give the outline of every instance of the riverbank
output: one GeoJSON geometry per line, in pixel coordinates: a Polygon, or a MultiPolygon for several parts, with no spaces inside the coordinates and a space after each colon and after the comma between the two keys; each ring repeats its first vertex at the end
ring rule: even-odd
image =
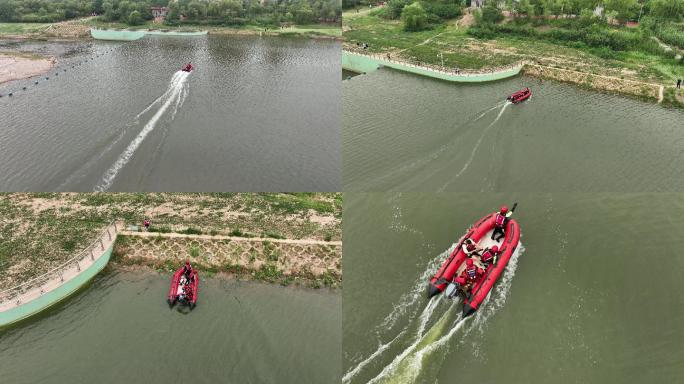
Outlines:
{"type": "Polygon", "coordinates": [[[90,28],[107,29],[124,29],[134,31],[170,31],[181,32],[208,31],[208,34],[234,35],[280,36],[303,37],[317,39],[341,39],[342,33],[341,27],[327,24],[313,25],[296,25],[280,28],[272,27],[266,28],[258,26],[229,27],[225,26],[188,25],[172,26],[161,24],[148,23],[134,27],[121,23],[114,23],[100,22],[93,18],[87,18],[56,23],[0,23],[0,38],[17,39],[48,40],[91,40],[90,28]]]}
{"type": "Polygon", "coordinates": [[[12,52],[0,51],[0,84],[10,81],[24,79],[43,74],[49,71],[55,64],[57,60],[53,57],[48,57],[40,55],[17,52],[12,52]]]}
{"type": "Polygon", "coordinates": [[[317,288],[324,286],[329,287],[340,287],[342,280],[342,271],[341,267],[342,247],[341,241],[324,241],[304,239],[299,240],[264,238],[250,238],[231,236],[194,235],[175,233],[131,232],[124,231],[118,235],[113,252],[113,267],[128,268],[147,267],[156,271],[166,273],[175,271],[185,260],[189,260],[192,264],[203,276],[226,275],[234,278],[255,280],[284,285],[296,284],[317,288]]]}
{"type": "Polygon", "coordinates": [[[357,49],[357,44],[368,43],[368,53],[384,55],[390,54],[393,58],[411,63],[446,67],[452,70],[464,70],[475,71],[508,66],[518,62],[530,63],[522,70],[525,74],[539,78],[557,80],[596,90],[646,99],[656,102],[660,101],[665,105],[684,107],[684,91],[675,89],[676,78],[684,77],[684,69],[675,60],[643,52],[630,52],[610,58],[601,57],[588,50],[581,49],[539,40],[500,36],[493,39],[479,39],[468,33],[472,23],[472,16],[468,14],[432,29],[418,32],[407,32],[400,21],[383,19],[371,13],[352,14],[343,19],[344,49],[357,49]]]}
{"type": "Polygon", "coordinates": [[[270,281],[286,281],[288,276],[304,280],[308,275],[310,281],[321,279],[341,279],[339,271],[341,260],[341,194],[312,193],[308,194],[169,194],[165,193],[143,194],[117,193],[37,193],[0,194],[0,289],[12,287],[59,266],[92,241],[114,219],[130,231],[137,231],[145,218],[151,220],[151,233],[121,236],[130,240],[117,241],[114,253],[119,257],[131,251],[132,258],[119,258],[121,264],[131,264],[135,257],[148,254],[150,250],[158,251],[159,239],[172,238],[177,234],[178,240],[169,240],[169,257],[158,255],[141,264],[159,265],[175,256],[182,260],[188,256],[195,259],[209,271],[215,268],[217,273],[239,252],[233,244],[250,244],[245,264],[255,266],[255,279],[270,281]],[[308,258],[319,259],[318,269],[312,270],[310,275],[303,267],[291,271],[286,268],[302,265],[308,258]],[[317,244],[311,248],[300,249],[289,245],[270,245],[284,240],[317,244]],[[185,235],[205,235],[217,237],[218,245],[209,240],[199,245],[200,238],[188,240],[185,235]],[[215,246],[226,258],[210,258],[206,251],[215,246]],[[262,276],[257,272],[270,260],[268,275],[262,276]],[[229,238],[243,238],[242,242],[229,238]],[[328,266],[331,270],[326,276],[328,266]]]}

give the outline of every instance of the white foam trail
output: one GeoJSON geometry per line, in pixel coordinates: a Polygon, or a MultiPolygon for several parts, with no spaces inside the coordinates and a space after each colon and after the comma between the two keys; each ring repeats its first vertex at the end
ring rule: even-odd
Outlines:
{"type": "MultiPolygon", "coordinates": [[[[165,92],[151,103],[137,115],[135,116],[135,120],[139,119],[141,116],[147,112],[154,106],[160,102],[172,92],[173,88],[169,87],[165,92]]],[[[174,73],[174,78],[172,78],[172,82],[173,84],[173,79],[177,76],[174,73]]]]}
{"type": "Polygon", "coordinates": [[[477,151],[488,131],[501,117],[506,108],[512,103],[506,102],[501,109],[495,120],[488,126],[484,129],[482,134],[479,138],[472,150],[469,158],[460,171],[458,172],[437,191],[442,193],[446,187],[450,184],[464,172],[469,167],[472,162],[477,151]]]}
{"type": "MultiPolygon", "coordinates": [[[[520,241],[518,246],[510,258],[502,275],[495,286],[487,297],[480,306],[481,310],[476,315],[472,316],[475,321],[464,335],[465,336],[472,330],[476,328],[484,333],[483,327],[491,316],[504,306],[512,285],[513,278],[517,269],[519,256],[524,251],[524,247],[520,241]]],[[[458,330],[462,328],[468,318],[464,319],[457,319],[456,323],[448,333],[436,341],[419,350],[411,362],[411,381],[415,380],[422,370],[424,358],[431,353],[446,344],[458,330]]]]}
{"type": "Polygon", "coordinates": [[[476,121],[477,121],[483,117],[491,111],[502,106],[503,105],[508,102],[505,102],[494,105],[493,107],[492,107],[486,110],[479,115],[473,120],[476,121]]]}
{"type": "Polygon", "coordinates": [[[382,344],[367,358],[360,362],[346,373],[342,378],[342,383],[349,383],[353,377],[355,377],[364,367],[390,347],[395,341],[405,333],[405,331],[401,331],[394,339],[385,344],[382,344]]]}
{"type": "Polygon", "coordinates": [[[125,166],[146,137],[155,127],[160,118],[174,101],[178,104],[178,100],[182,93],[185,82],[189,74],[188,72],[179,71],[173,76],[169,88],[164,95],[168,95],[165,101],[157,111],[145,125],[139,134],[133,140],[110,168],[105,173],[100,183],[94,187],[94,191],[99,192],[105,191],[110,188],[119,171],[125,166]]]}
{"type": "MultiPolygon", "coordinates": [[[[489,318],[504,306],[512,285],[512,281],[518,265],[519,256],[525,251],[521,241],[510,259],[502,275],[494,288],[480,306],[480,310],[473,316],[463,319],[459,314],[448,332],[437,340],[426,345],[414,352],[420,343],[427,335],[421,332],[413,343],[399,355],[375,377],[368,384],[376,383],[397,372],[405,359],[409,358],[405,372],[402,368],[400,378],[402,383],[409,383],[414,382],[422,371],[424,359],[434,351],[443,346],[463,327],[469,318],[474,318],[473,326],[466,330],[465,336],[473,329],[477,328],[480,332],[484,332],[483,327],[489,318]]],[[[447,311],[447,313],[453,310],[461,301],[455,301],[447,311]]],[[[428,323],[422,324],[423,328],[428,323]]],[[[430,318],[431,314],[425,318],[430,318]]],[[[463,338],[462,342],[467,339],[463,338]]]]}
{"type": "Polygon", "coordinates": [[[484,334],[484,326],[489,318],[504,306],[511,289],[514,276],[517,269],[520,255],[526,251],[521,240],[516,249],[509,260],[504,272],[488,295],[480,306],[481,310],[479,310],[472,328],[467,329],[469,333],[472,329],[477,329],[484,334]]]}
{"type": "Polygon", "coordinates": [[[172,113],[171,119],[173,120],[178,110],[183,104],[186,98],[187,94],[188,93],[187,88],[183,88],[183,90],[180,96],[176,101],[173,112],[172,113]]]}
{"type": "MultiPolygon", "coordinates": [[[[342,379],[342,383],[348,383],[354,377],[368,364],[377,357],[379,356],[386,350],[401,336],[407,332],[407,329],[404,329],[395,337],[389,342],[385,344],[381,344],[369,357],[360,362],[345,374],[342,379]]],[[[414,344],[418,344],[422,337],[426,327],[435,309],[438,305],[440,296],[429,301],[427,306],[425,307],[420,316],[420,322],[416,332],[416,335],[414,344]]]]}
{"type": "Polygon", "coordinates": [[[424,358],[437,349],[441,347],[457,333],[465,324],[468,318],[462,319],[460,314],[452,326],[448,333],[432,343],[417,351],[413,358],[409,364],[410,369],[408,372],[410,376],[408,377],[402,377],[404,382],[414,382],[422,370],[424,358]]]}
{"type": "MultiPolygon", "coordinates": [[[[377,383],[378,381],[383,379],[396,371],[400,364],[409,354],[413,352],[422,340],[425,335],[421,334],[416,337],[411,345],[408,346],[402,353],[395,357],[395,359],[381,371],[382,372],[369,381],[367,384],[377,383]]],[[[447,310],[447,312],[442,316],[448,315],[448,312],[454,310],[454,308],[459,301],[454,301],[447,310]]],[[[429,318],[433,311],[430,311],[425,318],[429,318]]],[[[430,308],[429,304],[426,308],[430,308]]],[[[434,310],[434,306],[432,309],[434,310]]]]}
{"type": "Polygon", "coordinates": [[[454,243],[448,250],[439,254],[431,260],[430,260],[422,273],[415,281],[410,291],[401,296],[398,303],[394,305],[391,313],[386,316],[384,320],[379,326],[384,329],[392,328],[398,319],[401,318],[412,305],[420,299],[425,297],[427,284],[430,278],[436,271],[441,262],[446,259],[459,243],[454,243]]]}

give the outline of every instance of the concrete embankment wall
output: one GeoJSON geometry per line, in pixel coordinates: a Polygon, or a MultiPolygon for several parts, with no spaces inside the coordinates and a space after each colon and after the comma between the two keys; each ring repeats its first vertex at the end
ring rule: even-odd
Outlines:
{"type": "Polygon", "coordinates": [[[102,40],[125,41],[130,41],[137,40],[145,36],[145,32],[141,31],[119,30],[108,30],[94,29],[93,27],[90,31],[92,37],[96,39],[102,40]]]}
{"type": "Polygon", "coordinates": [[[83,286],[103,269],[107,264],[113,251],[113,245],[110,245],[91,265],[81,271],[77,275],[58,286],[31,300],[4,311],[0,312],[0,327],[11,324],[26,318],[44,310],[64,300],[83,286]]]}
{"type": "Polygon", "coordinates": [[[467,73],[459,74],[444,72],[426,67],[408,64],[390,60],[385,60],[378,57],[374,57],[343,51],[341,56],[342,64],[342,68],[351,71],[361,73],[365,73],[374,71],[384,66],[398,70],[415,74],[453,82],[486,82],[499,80],[515,76],[520,73],[522,66],[516,66],[503,70],[480,73],[467,73]]]}
{"type": "Polygon", "coordinates": [[[99,40],[126,41],[132,41],[140,39],[146,35],[169,36],[198,36],[207,35],[208,31],[182,32],[184,31],[157,31],[135,30],[108,30],[91,28],[90,32],[92,37],[99,40]]]}
{"type": "Polygon", "coordinates": [[[190,260],[198,269],[203,270],[249,273],[258,271],[265,267],[272,267],[271,271],[286,277],[301,278],[312,280],[325,277],[341,282],[341,265],[342,247],[341,242],[332,242],[303,240],[247,238],[224,236],[166,234],[148,233],[128,233],[124,232],[119,235],[115,251],[117,262],[133,265],[140,264],[158,268],[168,267],[174,269],[181,265],[184,260],[190,260]]]}

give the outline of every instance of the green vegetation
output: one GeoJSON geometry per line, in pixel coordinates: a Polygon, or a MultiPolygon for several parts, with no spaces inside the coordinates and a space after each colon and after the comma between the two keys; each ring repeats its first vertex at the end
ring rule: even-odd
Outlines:
{"type": "Polygon", "coordinates": [[[407,6],[402,10],[401,14],[401,18],[404,24],[404,29],[408,31],[419,31],[427,28],[428,24],[428,15],[424,8],[421,6],[420,2],[416,2],[407,6]]]}
{"type": "Polygon", "coordinates": [[[0,0],[0,22],[31,22],[52,23],[96,14],[103,22],[119,22],[133,26],[140,25],[154,18],[150,7],[168,7],[168,14],[165,21],[166,25],[204,25],[237,26],[242,25],[279,26],[283,23],[310,24],[321,23],[339,23],[341,15],[339,3],[335,0],[301,0],[269,1],[263,2],[256,0],[180,0],[176,1],[160,0],[0,0]]]}
{"type": "MultiPolygon", "coordinates": [[[[482,8],[468,8],[471,2],[464,0],[389,0],[384,7],[374,7],[368,11],[346,11],[343,20],[348,49],[354,49],[364,43],[368,45],[366,51],[383,55],[387,53],[404,61],[471,70],[486,70],[508,65],[524,60],[545,67],[564,69],[613,78],[660,84],[673,87],[677,79],[684,78],[684,2],[680,0],[542,0],[499,1],[485,0],[482,8]],[[459,7],[455,17],[438,10],[446,6],[459,7]]],[[[679,90],[669,99],[684,105],[684,94],[679,90]]],[[[344,8],[368,4],[357,0],[343,1],[344,8]]]]}
{"type": "MultiPolygon", "coordinates": [[[[91,243],[111,221],[125,222],[128,229],[140,228],[145,217],[152,221],[150,232],[167,233],[199,234],[206,233],[250,237],[260,234],[273,238],[325,240],[341,240],[341,194],[312,193],[300,194],[229,194],[165,193],[143,194],[132,193],[36,194],[0,194],[0,288],[12,286],[57,266],[91,243]]],[[[280,251],[271,245],[263,245],[268,248],[266,257],[270,261],[280,260],[280,251]]],[[[193,257],[200,257],[204,250],[192,245],[187,252],[193,257]]],[[[145,243],[155,244],[165,240],[162,236],[144,238],[145,243]]],[[[128,241],[124,235],[118,243],[117,249],[126,248],[128,241]]]]}
{"type": "MultiPolygon", "coordinates": [[[[0,35],[10,34],[15,35],[29,33],[40,32],[46,28],[51,24],[43,23],[0,23],[0,35]]],[[[1,3],[2,0],[0,0],[0,5],[1,3]]]]}

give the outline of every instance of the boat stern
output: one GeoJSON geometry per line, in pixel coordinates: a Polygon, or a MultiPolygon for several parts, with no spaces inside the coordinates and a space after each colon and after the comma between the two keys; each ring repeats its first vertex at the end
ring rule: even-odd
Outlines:
{"type": "Polygon", "coordinates": [[[441,293],[441,290],[431,282],[428,285],[428,298],[431,298],[441,293]]]}
{"type": "Polygon", "coordinates": [[[476,312],[477,308],[472,307],[469,303],[465,303],[463,307],[463,318],[465,318],[471,315],[476,312]]]}

